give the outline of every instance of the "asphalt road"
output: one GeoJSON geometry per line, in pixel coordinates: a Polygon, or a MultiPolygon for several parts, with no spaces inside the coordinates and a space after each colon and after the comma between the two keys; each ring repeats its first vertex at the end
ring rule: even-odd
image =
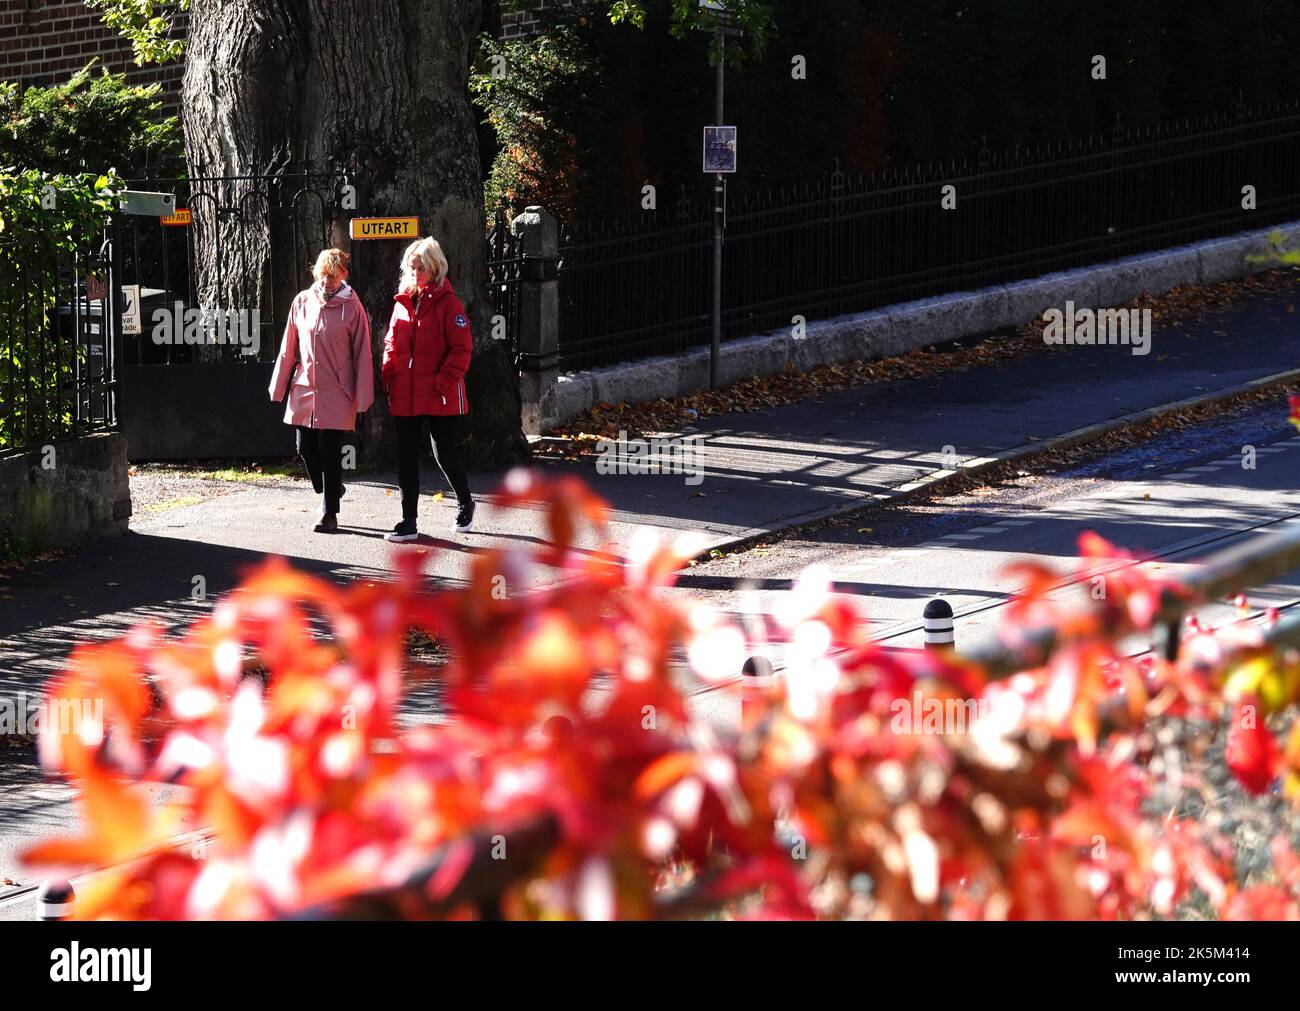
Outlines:
{"type": "MultiPolygon", "coordinates": [[[[870,616],[877,636],[896,646],[920,646],[920,612],[928,598],[942,592],[957,612],[957,646],[969,648],[992,633],[1017,585],[1000,571],[1013,560],[1035,559],[1068,574],[1076,570],[1078,534],[1091,529],[1126,550],[1149,557],[1168,575],[1178,575],[1212,552],[1249,537],[1270,536],[1300,523],[1300,439],[1286,423],[1282,400],[1276,404],[1147,442],[1133,449],[1058,473],[1023,477],[964,496],[885,507],[868,527],[828,528],[695,566],[681,574],[674,596],[701,599],[740,615],[749,610],[770,611],[800,572],[812,564],[826,567],[840,592],[849,593],[870,616]],[[1242,467],[1245,445],[1254,448],[1254,469],[1242,467]]],[[[14,850],[33,838],[68,829],[76,822],[67,787],[40,781],[33,771],[4,765],[5,802],[0,807],[0,873],[26,884],[14,850]]],[[[737,726],[740,706],[734,689],[695,690],[690,702],[696,713],[721,731],[737,726]]],[[[1300,572],[1249,593],[1253,608],[1300,603],[1300,572]]],[[[0,892],[0,918],[31,918],[34,905],[30,894],[5,900],[0,892]]],[[[1214,604],[1200,612],[1208,625],[1230,620],[1236,613],[1228,604],[1214,604]]],[[[779,647],[755,648],[780,661],[779,647]]],[[[1075,585],[1058,592],[1082,593],[1075,585]]]]}
{"type": "MultiPolygon", "coordinates": [[[[1031,558],[1066,572],[1076,569],[1078,536],[1089,529],[1133,554],[1151,555],[1162,572],[1176,576],[1204,556],[1252,533],[1265,535],[1292,528],[1300,511],[1300,439],[1285,421],[1286,406],[1281,397],[1276,404],[1152,441],[1087,466],[1049,474],[1028,475],[966,496],[944,498],[928,504],[892,506],[860,527],[828,528],[698,566],[681,575],[677,590],[724,606],[745,585],[755,606],[769,608],[800,571],[813,564],[826,568],[837,586],[856,597],[872,621],[876,635],[899,647],[920,647],[919,619],[926,600],[944,594],[957,614],[958,644],[969,646],[991,633],[999,617],[998,605],[1019,588],[999,573],[1010,561],[1031,558]],[[1254,448],[1254,468],[1243,467],[1243,446],[1254,448]]],[[[1261,602],[1293,587],[1287,583],[1259,591],[1261,602]]]]}
{"type": "MultiPolygon", "coordinates": [[[[1268,537],[1300,525],[1300,437],[1285,421],[1285,403],[1274,404],[1180,433],[1172,433],[1087,465],[1049,474],[1027,475],[974,493],[921,504],[893,504],[859,526],[829,527],[702,564],[682,573],[672,594],[702,600],[737,614],[770,613],[796,578],[810,566],[824,567],[838,590],[850,596],[872,623],[873,635],[893,646],[915,649],[923,644],[921,614],[928,599],[941,593],[954,609],[957,649],[973,649],[993,638],[1009,598],[1021,588],[1003,570],[1012,562],[1033,559],[1069,577],[1079,571],[1078,536],[1090,529],[1130,553],[1147,558],[1158,573],[1177,578],[1212,553],[1252,537],[1268,537]],[[1254,448],[1254,469],[1243,467],[1246,445],[1254,448]]],[[[1252,611],[1300,605],[1300,571],[1247,593],[1252,611]]],[[[695,696],[696,710],[718,724],[735,725],[740,715],[735,696],[719,690],[695,696]]],[[[1214,627],[1238,616],[1233,605],[1221,601],[1198,610],[1198,619],[1214,627]]],[[[754,649],[781,665],[781,647],[776,643],[754,649]]],[[[1063,586],[1055,596],[1086,593],[1088,584],[1063,586]]],[[[1134,640],[1126,645],[1134,653],[1150,644],[1134,640]]]]}

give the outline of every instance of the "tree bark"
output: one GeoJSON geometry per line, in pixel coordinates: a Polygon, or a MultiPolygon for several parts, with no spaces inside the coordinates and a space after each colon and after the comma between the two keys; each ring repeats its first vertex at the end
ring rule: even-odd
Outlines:
{"type": "MultiPolygon", "coordinates": [[[[247,241],[254,214],[244,216],[245,242],[221,241],[222,265],[216,268],[216,241],[196,229],[199,290],[212,293],[243,279],[272,277],[278,311],[281,292],[308,286],[317,235],[353,253],[352,281],[369,312],[377,360],[389,319],[405,240],[349,242],[348,218],[355,215],[419,215],[422,234],[438,238],[448,256],[453,285],[465,304],[475,336],[475,354],[467,380],[472,409],[467,450],[472,467],[496,467],[527,461],[529,451],[521,429],[518,378],[505,346],[491,338],[479,149],[467,88],[470,54],[481,14],[480,5],[464,0],[193,0],[183,88],[185,146],[191,172],[225,176],[276,174],[305,164],[345,168],[357,189],[357,210],[339,208],[333,192],[320,201],[309,193],[295,212],[295,234],[282,236],[266,221],[263,242],[247,241]]],[[[381,394],[366,420],[366,456],[381,463],[390,459],[391,428],[381,394]]],[[[243,204],[254,209],[261,201],[241,183],[243,204]]]]}

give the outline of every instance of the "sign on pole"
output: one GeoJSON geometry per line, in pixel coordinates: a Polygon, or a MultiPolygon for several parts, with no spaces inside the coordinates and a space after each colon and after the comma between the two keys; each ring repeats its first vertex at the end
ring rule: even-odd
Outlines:
{"type": "Polygon", "coordinates": [[[188,226],[192,223],[192,212],[187,208],[181,208],[171,214],[165,215],[160,218],[161,224],[165,226],[181,227],[188,226]]]}
{"type": "Polygon", "coordinates": [[[733,126],[705,126],[703,141],[703,172],[708,173],[734,173],[737,169],[737,128],[733,126]]]}
{"type": "Polygon", "coordinates": [[[127,335],[138,335],[142,334],[141,319],[140,285],[125,285],[121,288],[124,306],[121,314],[122,324],[122,334],[127,335]]]}
{"type": "Polygon", "coordinates": [[[413,239],[419,237],[419,217],[384,217],[354,218],[350,219],[350,237],[354,240],[413,239]]]}
{"type": "Polygon", "coordinates": [[[176,208],[176,198],[174,193],[125,190],[120,193],[119,208],[122,214],[151,217],[161,217],[172,214],[176,208]]]}

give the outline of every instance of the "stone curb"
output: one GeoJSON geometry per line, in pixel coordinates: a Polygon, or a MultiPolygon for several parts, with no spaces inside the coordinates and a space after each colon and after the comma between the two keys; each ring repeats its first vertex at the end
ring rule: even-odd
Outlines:
{"type": "MultiPolygon", "coordinates": [[[[1014,327],[1035,319],[1047,308],[1072,300],[1081,307],[1106,308],[1119,306],[1146,292],[1158,296],[1183,283],[1213,284],[1268,269],[1269,264],[1250,261],[1270,249],[1269,234],[1280,231],[1288,248],[1300,245],[1300,221],[1124,258],[1119,260],[970,292],[958,292],[807,324],[802,335],[795,338],[790,329],[724,342],[719,363],[720,383],[725,386],[748,378],[777,375],[790,364],[801,373],[821,364],[875,360],[960,338],[1014,327]]],[[[696,348],[683,353],[557,376],[547,430],[583,414],[597,403],[640,403],[685,395],[708,387],[708,348],[696,348]]]]}

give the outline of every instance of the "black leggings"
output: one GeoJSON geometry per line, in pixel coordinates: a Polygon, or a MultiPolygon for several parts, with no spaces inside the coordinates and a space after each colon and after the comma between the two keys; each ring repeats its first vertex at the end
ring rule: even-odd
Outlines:
{"type": "Polygon", "coordinates": [[[305,465],[315,491],[324,496],[324,512],[336,514],[339,510],[339,502],[342,492],[342,450],[344,431],[295,426],[297,451],[305,465]]]}
{"type": "Polygon", "coordinates": [[[428,422],[430,439],[434,457],[455,494],[459,505],[464,506],[472,499],[461,454],[460,443],[461,416],[426,416],[404,417],[395,417],[398,452],[398,480],[402,496],[403,519],[414,521],[417,517],[420,485],[419,468],[419,454],[423,422],[428,422]]]}

